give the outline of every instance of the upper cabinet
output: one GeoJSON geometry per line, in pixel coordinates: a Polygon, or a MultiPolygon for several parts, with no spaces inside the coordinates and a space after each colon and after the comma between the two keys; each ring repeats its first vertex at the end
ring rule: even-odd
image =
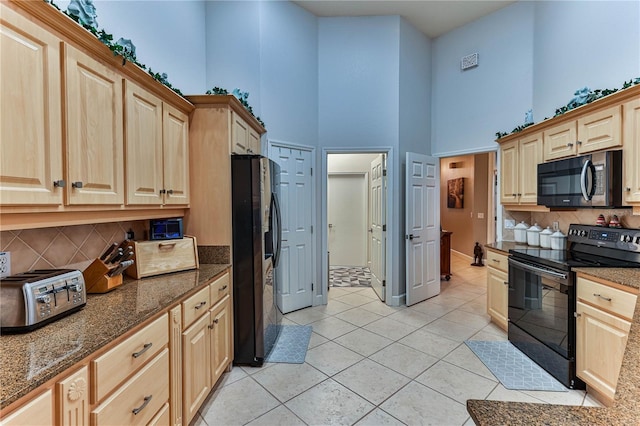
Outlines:
{"type": "Polygon", "coordinates": [[[232,122],[232,129],[231,152],[237,154],[261,154],[261,147],[260,134],[253,129],[238,113],[232,112],[231,116],[232,122]]]}
{"type": "Polygon", "coordinates": [[[536,133],[519,139],[502,144],[500,148],[501,172],[500,176],[501,182],[501,193],[500,200],[502,204],[509,205],[536,205],[537,201],[537,164],[542,162],[543,152],[542,133],[536,133]]]}
{"type": "Polygon", "coordinates": [[[623,106],[624,125],[623,132],[623,137],[625,141],[623,156],[624,168],[623,199],[630,204],[640,204],[640,97],[626,102],[623,106]]]}
{"type": "Polygon", "coordinates": [[[570,156],[583,154],[622,146],[622,105],[616,105],[612,107],[597,110],[593,113],[582,115],[576,120],[569,121],[550,128],[544,131],[544,160],[548,161],[570,156]]]}
{"type": "Polygon", "coordinates": [[[59,38],[7,7],[3,1],[0,5],[0,60],[2,64],[0,92],[2,118],[0,152],[0,205],[62,205],[65,180],[63,174],[62,143],[61,92],[59,38]]]}
{"type": "Polygon", "coordinates": [[[124,203],[123,111],[122,78],[118,73],[71,46],[65,44],[65,107],[67,172],[68,184],[66,188],[69,205],[97,204],[114,204],[119,205],[124,203]]]}
{"type": "Polygon", "coordinates": [[[125,144],[127,195],[126,200],[128,205],[189,204],[188,153],[188,116],[160,100],[157,96],[127,80],[125,84],[126,90],[125,109],[126,119],[125,144]]]}

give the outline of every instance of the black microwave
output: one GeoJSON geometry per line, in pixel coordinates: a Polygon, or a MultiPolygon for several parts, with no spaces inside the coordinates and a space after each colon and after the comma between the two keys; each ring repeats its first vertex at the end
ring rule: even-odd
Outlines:
{"type": "Polygon", "coordinates": [[[537,169],[537,204],[552,208],[567,207],[592,207],[605,208],[620,207],[622,203],[622,150],[601,152],[538,164],[537,169]]]}

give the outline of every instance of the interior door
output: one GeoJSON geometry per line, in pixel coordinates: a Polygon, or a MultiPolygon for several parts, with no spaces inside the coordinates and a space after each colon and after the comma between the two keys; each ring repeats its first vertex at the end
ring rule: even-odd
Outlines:
{"type": "Polygon", "coordinates": [[[330,255],[330,266],[348,266],[363,267],[367,266],[367,249],[368,189],[368,173],[346,173],[329,174],[328,179],[327,195],[328,203],[328,243],[330,255]]]}
{"type": "Polygon", "coordinates": [[[380,154],[371,164],[370,171],[371,181],[369,193],[371,216],[371,226],[369,234],[369,247],[371,259],[371,284],[373,289],[381,300],[385,302],[386,266],[386,191],[385,154],[380,154]]]}
{"type": "Polygon", "coordinates": [[[311,169],[312,169],[311,151],[295,149],[285,147],[273,146],[270,156],[280,167],[280,199],[282,238],[280,257],[279,276],[276,300],[278,307],[284,314],[313,305],[313,281],[312,210],[313,201],[311,169]]]}
{"type": "Polygon", "coordinates": [[[405,236],[406,244],[406,304],[409,306],[439,294],[440,290],[440,250],[439,183],[439,159],[429,156],[408,152],[406,156],[406,232],[405,236]]]}

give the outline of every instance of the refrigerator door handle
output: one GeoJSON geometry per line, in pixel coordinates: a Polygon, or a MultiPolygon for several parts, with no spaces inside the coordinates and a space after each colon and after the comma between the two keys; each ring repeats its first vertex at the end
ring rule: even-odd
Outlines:
{"type": "Polygon", "coordinates": [[[281,217],[279,204],[276,195],[272,193],[272,211],[276,221],[276,247],[274,251],[274,255],[273,264],[274,268],[278,266],[281,252],[282,240],[281,217]]]}

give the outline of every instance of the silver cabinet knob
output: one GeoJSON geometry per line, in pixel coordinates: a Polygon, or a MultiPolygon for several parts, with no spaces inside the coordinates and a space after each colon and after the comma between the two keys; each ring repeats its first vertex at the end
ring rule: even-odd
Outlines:
{"type": "Polygon", "coordinates": [[[83,182],[79,181],[75,182],[72,182],[72,186],[73,188],[77,188],[78,189],[83,188],[83,182]]]}
{"type": "Polygon", "coordinates": [[[57,187],[62,188],[66,186],[66,181],[64,180],[57,180],[53,182],[54,187],[57,187]]]}

